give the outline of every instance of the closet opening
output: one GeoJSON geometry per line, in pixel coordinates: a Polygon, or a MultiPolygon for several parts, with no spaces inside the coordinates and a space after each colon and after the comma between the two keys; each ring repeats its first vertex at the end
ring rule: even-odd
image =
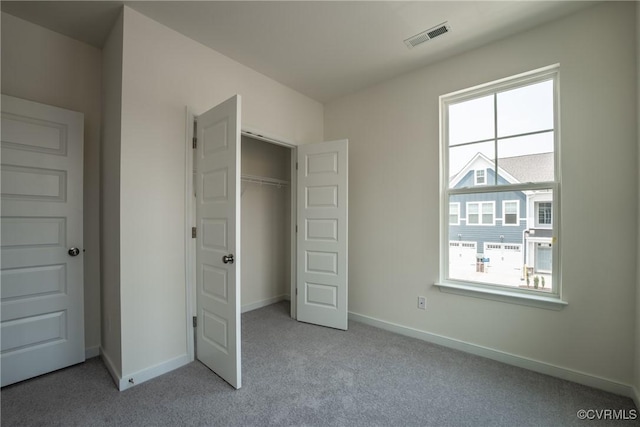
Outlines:
{"type": "Polygon", "coordinates": [[[241,140],[241,254],[242,259],[241,268],[241,309],[243,313],[285,300],[291,300],[292,284],[295,279],[295,264],[292,257],[295,252],[295,206],[295,187],[292,179],[295,175],[294,147],[273,142],[254,134],[242,131],[241,140]]]}

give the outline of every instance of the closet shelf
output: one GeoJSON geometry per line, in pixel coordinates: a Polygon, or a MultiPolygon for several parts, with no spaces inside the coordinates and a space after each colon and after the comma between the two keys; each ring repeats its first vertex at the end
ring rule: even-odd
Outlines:
{"type": "Polygon", "coordinates": [[[274,178],[251,175],[242,174],[240,179],[244,182],[248,182],[260,184],[272,185],[280,187],[288,185],[290,183],[287,181],[274,178]]]}

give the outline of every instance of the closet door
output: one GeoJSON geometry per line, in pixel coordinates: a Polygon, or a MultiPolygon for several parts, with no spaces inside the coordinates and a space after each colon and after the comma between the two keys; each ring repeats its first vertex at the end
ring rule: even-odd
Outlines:
{"type": "Polygon", "coordinates": [[[83,114],[8,96],[2,94],[1,143],[1,278],[1,324],[0,385],[4,386],[85,361],[84,336],[83,233],[83,114]]]}
{"type": "Polygon", "coordinates": [[[236,389],[241,387],[240,261],[238,257],[240,249],[240,97],[237,95],[197,117],[196,194],[197,239],[196,246],[197,326],[197,358],[236,389]]]}
{"type": "Polygon", "coordinates": [[[335,141],[298,146],[297,207],[297,320],[343,330],[347,330],[348,256],[348,140],[335,141]]]}

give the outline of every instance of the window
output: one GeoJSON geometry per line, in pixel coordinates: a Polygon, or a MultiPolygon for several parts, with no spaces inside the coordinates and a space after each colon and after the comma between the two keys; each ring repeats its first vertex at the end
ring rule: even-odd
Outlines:
{"type": "Polygon", "coordinates": [[[442,148],[441,179],[443,207],[441,241],[443,259],[439,287],[469,292],[524,300],[533,305],[543,300],[552,304],[565,304],[560,299],[557,229],[559,214],[555,201],[560,183],[556,168],[559,139],[557,106],[558,66],[553,66],[440,97],[442,148]],[[477,248],[491,254],[477,254],[478,263],[459,262],[450,251],[450,242],[457,241],[475,242],[477,248]],[[534,286],[531,274],[535,275],[545,286],[534,286]],[[545,242],[547,252],[540,252],[538,242],[545,242]],[[501,215],[496,223],[496,204],[501,208],[501,215]],[[536,233],[535,226],[551,230],[536,233]]]}
{"type": "Polygon", "coordinates": [[[519,225],[519,200],[513,201],[503,201],[503,225],[519,225]]]}
{"type": "Polygon", "coordinates": [[[494,225],[495,202],[468,202],[466,206],[467,214],[467,225],[494,225]]]}
{"type": "Polygon", "coordinates": [[[552,202],[538,202],[535,204],[536,216],[536,226],[550,226],[552,223],[552,202]]]}
{"type": "Polygon", "coordinates": [[[458,203],[451,203],[449,209],[449,224],[452,225],[459,225],[460,223],[460,211],[459,213],[460,208],[460,204],[458,203]]]}

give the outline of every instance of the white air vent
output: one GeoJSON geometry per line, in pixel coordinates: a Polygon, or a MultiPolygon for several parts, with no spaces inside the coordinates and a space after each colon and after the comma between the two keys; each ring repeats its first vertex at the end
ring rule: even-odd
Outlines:
{"type": "Polygon", "coordinates": [[[451,31],[451,29],[447,22],[441,24],[422,32],[411,37],[403,41],[410,50],[414,47],[432,39],[438,37],[451,31]]]}

